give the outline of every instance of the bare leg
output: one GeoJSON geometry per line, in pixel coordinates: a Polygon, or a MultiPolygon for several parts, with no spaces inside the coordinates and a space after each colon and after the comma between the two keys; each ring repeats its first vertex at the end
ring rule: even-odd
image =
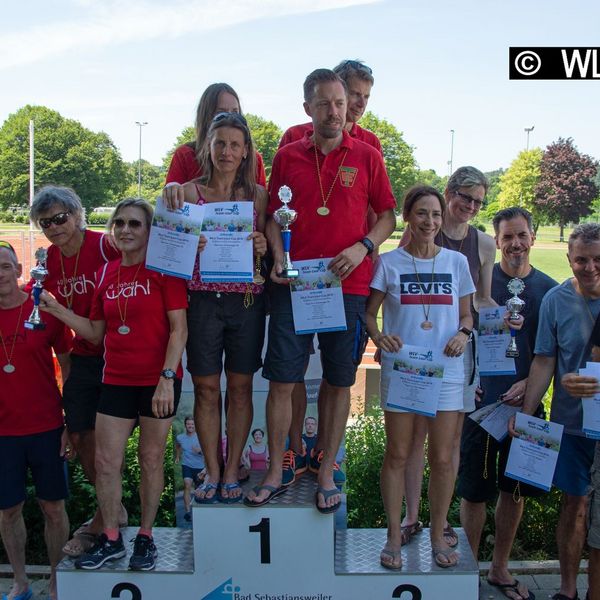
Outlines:
{"type": "Polygon", "coordinates": [[[63,500],[55,501],[47,501],[38,499],[39,504],[44,515],[45,523],[44,535],[51,569],[51,575],[49,585],[51,598],[56,598],[57,594],[56,583],[56,568],[63,556],[62,549],[68,539],[69,529],[69,523],[63,500]]]}
{"type": "Polygon", "coordinates": [[[327,442],[327,437],[331,423],[330,406],[325,399],[328,397],[328,390],[329,386],[326,380],[322,379],[319,390],[318,398],[317,402],[318,412],[317,437],[314,447],[316,451],[324,449],[327,442]]]}
{"type": "Polygon", "coordinates": [[[562,504],[556,533],[561,577],[561,583],[560,592],[568,597],[573,598],[577,592],[576,585],[576,580],[586,535],[586,520],[587,496],[574,496],[567,494],[563,494],[562,504]]]}
{"type": "MultiPolygon", "coordinates": [[[[243,449],[247,440],[253,416],[252,391],[252,383],[253,375],[229,372],[227,374],[227,395],[228,399],[227,422],[228,455],[223,477],[223,483],[238,483],[238,473],[243,449]]],[[[222,490],[224,497],[240,497],[242,492],[238,490],[228,492],[222,490]]]]}
{"type": "Polygon", "coordinates": [[[140,417],[140,433],[138,453],[141,474],[140,483],[141,517],[141,528],[146,529],[151,529],[154,522],[164,487],[164,458],[167,436],[174,418],[160,419],[145,417],[140,417]]]}
{"type": "Polygon", "coordinates": [[[25,570],[25,547],[27,534],[22,514],[23,502],[12,507],[0,511],[0,532],[3,544],[5,549],[13,572],[14,580],[13,586],[8,596],[10,600],[15,596],[26,591],[29,585],[27,576],[25,570]]]}
{"type": "Polygon", "coordinates": [[[406,502],[406,513],[402,523],[403,526],[412,525],[418,522],[419,516],[419,510],[425,462],[424,449],[424,444],[427,432],[427,421],[426,417],[415,415],[413,426],[413,431],[412,444],[406,465],[404,482],[406,502]]]}
{"type": "Polygon", "coordinates": [[[188,478],[184,478],[183,482],[184,484],[183,496],[184,506],[185,512],[187,513],[191,511],[191,496],[193,489],[193,483],[192,479],[188,478]]]}
{"type": "MultiPolygon", "coordinates": [[[[295,383],[284,383],[271,381],[267,401],[267,414],[268,446],[270,459],[269,468],[261,484],[277,487],[281,485],[282,477],[283,455],[287,436],[290,428],[292,415],[292,406],[291,397],[295,383]]],[[[262,501],[269,495],[269,491],[262,489],[258,495],[252,491],[247,495],[250,501],[262,501]]]]}
{"type": "Polygon", "coordinates": [[[478,560],[478,554],[481,537],[486,521],[486,502],[471,502],[463,498],[460,505],[460,519],[475,559],[478,560]]]}
{"type": "Polygon", "coordinates": [[[121,509],[122,491],[122,479],[121,472],[126,444],[135,421],[131,419],[125,419],[98,413],[96,420],[96,491],[105,529],[118,529],[121,509]]]}
{"type": "MultiPolygon", "coordinates": [[[[220,374],[205,376],[193,376],[195,398],[194,411],[194,423],[205,460],[207,473],[205,483],[219,484],[220,478],[220,464],[219,457],[222,453],[221,442],[221,411],[220,374]]],[[[217,491],[213,490],[196,492],[200,498],[213,498],[217,491]]]]}
{"type": "Polygon", "coordinates": [[[289,436],[289,448],[298,454],[302,454],[302,433],[303,425],[306,414],[307,401],[306,392],[306,387],[304,382],[294,384],[292,395],[292,418],[289,436]]]}

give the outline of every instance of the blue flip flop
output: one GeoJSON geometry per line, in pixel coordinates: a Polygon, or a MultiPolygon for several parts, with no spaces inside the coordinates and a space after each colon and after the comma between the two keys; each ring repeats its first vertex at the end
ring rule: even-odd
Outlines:
{"type": "Polygon", "coordinates": [[[197,503],[202,505],[215,504],[219,502],[218,493],[218,484],[209,482],[207,482],[200,485],[197,489],[205,492],[205,497],[199,499],[194,493],[194,501],[197,503]],[[210,498],[206,498],[206,494],[211,490],[215,490],[215,494],[210,498]]]}
{"type": "Polygon", "coordinates": [[[237,490],[243,491],[240,485],[237,481],[232,483],[221,483],[219,493],[219,502],[226,504],[232,504],[240,502],[243,498],[243,493],[235,497],[229,497],[229,493],[232,491],[237,490]],[[222,490],[227,491],[228,495],[227,497],[223,497],[222,490]]]}
{"type": "Polygon", "coordinates": [[[333,489],[328,490],[318,485],[315,495],[315,505],[318,511],[323,514],[328,514],[336,512],[340,508],[341,504],[341,500],[334,504],[330,506],[323,507],[319,506],[318,499],[318,493],[322,494],[325,502],[327,499],[334,495],[341,495],[340,491],[337,487],[333,489]]]}
{"type": "MultiPolygon", "coordinates": [[[[14,600],[29,600],[33,597],[33,592],[31,588],[28,588],[26,592],[21,593],[14,597],[14,600]]],[[[8,595],[4,594],[3,593],[2,600],[8,600],[8,595]]]]}
{"type": "Polygon", "coordinates": [[[248,497],[244,497],[243,501],[246,506],[253,507],[257,507],[262,506],[266,504],[276,497],[282,494],[288,490],[285,486],[275,487],[270,485],[264,484],[262,485],[253,487],[253,491],[258,495],[261,490],[267,490],[269,493],[267,497],[262,500],[258,501],[254,501],[249,499],[248,497]]]}

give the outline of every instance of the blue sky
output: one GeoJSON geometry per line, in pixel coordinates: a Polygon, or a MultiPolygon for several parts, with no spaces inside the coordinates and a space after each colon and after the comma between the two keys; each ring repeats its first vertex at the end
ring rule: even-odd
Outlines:
{"type": "Polygon", "coordinates": [[[105,0],[25,0],[4,6],[0,28],[0,120],[27,103],[45,105],[81,122],[90,129],[107,131],[127,161],[138,159],[138,130],[134,121],[148,121],[143,131],[143,157],[158,165],[183,127],[193,122],[195,107],[204,87],[215,81],[227,81],[239,92],[244,110],[273,120],[283,128],[305,120],[301,95],[303,78],[316,67],[333,66],[344,58],[360,58],[372,67],[376,80],[369,109],[397,125],[414,149],[419,165],[445,175],[450,152],[450,129],[455,129],[454,166],[473,164],[484,170],[507,167],[526,143],[524,128],[534,125],[530,146],[544,146],[560,137],[572,137],[580,150],[600,159],[599,81],[509,81],[508,76],[508,50],[510,46],[599,46],[600,4],[591,0],[567,3],[563,1],[409,0],[105,0]]]}

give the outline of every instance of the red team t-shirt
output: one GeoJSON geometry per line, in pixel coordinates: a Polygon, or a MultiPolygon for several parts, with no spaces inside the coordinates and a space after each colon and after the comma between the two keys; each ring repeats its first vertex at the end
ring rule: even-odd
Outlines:
{"type": "MultiPolygon", "coordinates": [[[[187,144],[178,147],[173,155],[166,178],[166,183],[176,182],[182,184],[188,182],[201,176],[202,172],[196,156],[195,150],[187,144]]],[[[263,159],[260,153],[256,151],[256,183],[266,188],[266,177],[263,159]]]]}
{"type": "MultiPolygon", "coordinates": [[[[15,372],[7,373],[0,367],[0,436],[20,436],[41,433],[58,428],[63,424],[62,402],[55,376],[52,349],[58,354],[64,354],[70,352],[72,333],[62,323],[47,313],[42,312],[42,320],[46,325],[45,329],[35,330],[26,330],[23,324],[33,310],[33,301],[29,297],[23,305],[10,309],[0,310],[0,330],[9,357],[14,343],[14,349],[10,362],[15,368],[15,372]]],[[[7,362],[5,353],[0,350],[0,366],[5,366],[7,362]]]]}
{"type": "MultiPolygon", "coordinates": [[[[104,320],[106,324],[104,343],[104,354],[105,364],[102,381],[107,384],[131,386],[146,386],[157,385],[163,366],[170,333],[170,328],[167,311],[187,308],[187,289],[185,280],[161,274],[136,265],[121,267],[119,276],[119,268],[121,261],[117,260],[109,263],[99,270],[97,276],[97,285],[90,314],[90,320],[104,320]],[[122,324],[116,294],[120,294],[119,304],[130,332],[126,335],[119,334],[118,329],[122,324]]],[[[182,377],[182,367],[178,364],[177,377],[182,377]]]]}
{"type": "MultiPolygon", "coordinates": [[[[291,261],[337,256],[339,252],[363,239],[368,232],[367,212],[370,205],[377,214],[395,208],[396,204],[382,157],[373,147],[351,137],[344,130],[342,144],[325,156],[318,150],[318,155],[324,192],[326,196],[336,178],[327,206],[330,210],[329,216],[319,216],[316,211],[323,205],[317,174],[314,145],[308,134],[300,140],[285,146],[275,154],[269,187],[270,200],[267,213],[271,214],[282,206],[278,193],[280,186],[287,185],[292,191],[291,207],[299,213],[291,228],[291,261]]],[[[368,296],[373,267],[371,257],[367,255],[363,261],[342,284],[344,293],[368,296]]]]}
{"type": "MultiPolygon", "coordinates": [[[[44,289],[50,291],[62,305],[67,306],[71,300],[73,313],[85,317],[89,316],[96,283],[96,272],[106,263],[120,257],[120,252],[109,243],[106,235],[97,231],[85,230],[83,243],[80,249],[78,259],[76,254],[70,257],[62,256],[62,268],[60,248],[51,244],[48,249],[47,265],[48,275],[43,284],[44,289]]],[[[85,356],[101,356],[103,352],[102,345],[94,345],[76,334],[73,344],[73,354],[85,356]]],[[[30,292],[35,280],[31,280],[26,287],[26,291],[30,292]]]]}

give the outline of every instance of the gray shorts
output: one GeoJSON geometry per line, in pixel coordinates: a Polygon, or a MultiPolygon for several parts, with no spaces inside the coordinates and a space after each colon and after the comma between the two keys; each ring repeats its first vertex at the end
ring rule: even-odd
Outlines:
{"type": "Polygon", "coordinates": [[[591,470],[591,482],[592,486],[590,494],[589,509],[589,520],[588,545],[595,549],[600,549],[600,441],[596,445],[594,460],[591,470]]]}

